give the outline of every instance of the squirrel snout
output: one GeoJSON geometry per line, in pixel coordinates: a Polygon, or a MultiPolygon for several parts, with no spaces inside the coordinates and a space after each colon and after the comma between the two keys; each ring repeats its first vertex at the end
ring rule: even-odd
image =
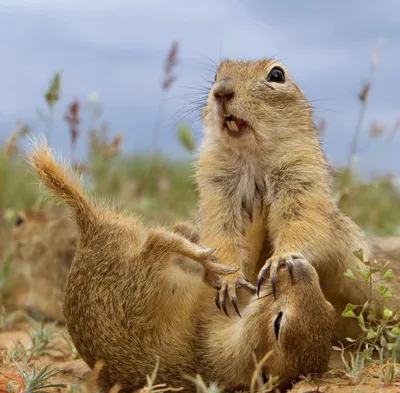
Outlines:
{"type": "Polygon", "coordinates": [[[231,99],[234,95],[234,84],[232,79],[228,77],[224,77],[216,82],[213,91],[213,93],[215,97],[218,101],[227,101],[231,99]]]}

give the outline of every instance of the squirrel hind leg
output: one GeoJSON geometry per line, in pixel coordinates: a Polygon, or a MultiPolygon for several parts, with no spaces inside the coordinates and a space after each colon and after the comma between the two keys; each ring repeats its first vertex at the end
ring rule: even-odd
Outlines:
{"type": "Polygon", "coordinates": [[[204,248],[175,233],[159,230],[154,230],[149,232],[148,236],[142,249],[142,258],[160,262],[167,256],[171,254],[176,254],[196,261],[206,269],[212,272],[220,274],[227,274],[232,273],[238,269],[236,269],[226,266],[217,263],[213,254],[216,249],[208,248],[204,248]]]}
{"type": "Polygon", "coordinates": [[[173,226],[172,231],[177,234],[182,236],[188,240],[194,243],[198,244],[200,240],[200,231],[193,225],[187,222],[178,222],[173,226]]]}

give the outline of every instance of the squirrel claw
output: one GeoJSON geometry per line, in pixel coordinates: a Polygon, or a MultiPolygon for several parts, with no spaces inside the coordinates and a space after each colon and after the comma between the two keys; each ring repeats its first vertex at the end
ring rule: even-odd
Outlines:
{"type": "Polygon", "coordinates": [[[243,287],[250,291],[254,294],[257,292],[256,287],[249,282],[240,273],[240,276],[232,277],[233,276],[228,276],[225,278],[223,283],[218,286],[218,291],[216,295],[215,301],[218,308],[224,312],[230,318],[226,305],[226,301],[228,297],[236,313],[240,318],[242,317],[239,310],[236,293],[236,289],[239,287],[243,287]]]}
{"type": "Polygon", "coordinates": [[[227,293],[226,287],[225,289],[221,289],[221,290],[217,292],[215,301],[217,306],[219,310],[222,310],[225,314],[226,316],[230,318],[230,316],[227,310],[226,303],[226,291],[227,293]]]}
{"type": "Polygon", "coordinates": [[[236,313],[237,313],[237,314],[241,319],[241,313],[240,315],[239,309],[237,304],[237,300],[236,296],[232,297],[231,296],[231,301],[236,313]]]}
{"type": "Polygon", "coordinates": [[[285,267],[287,268],[290,276],[291,280],[293,280],[293,275],[294,261],[300,259],[305,259],[301,254],[296,254],[290,253],[288,254],[280,255],[271,257],[265,264],[261,270],[258,276],[257,283],[257,295],[259,298],[260,289],[263,282],[266,278],[269,278],[271,283],[274,298],[276,299],[276,288],[278,277],[278,270],[285,267]]]}

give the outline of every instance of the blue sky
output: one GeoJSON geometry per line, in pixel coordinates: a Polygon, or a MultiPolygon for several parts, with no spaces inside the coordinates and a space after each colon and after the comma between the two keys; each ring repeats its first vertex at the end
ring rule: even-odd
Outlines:
{"type": "MultiPolygon", "coordinates": [[[[56,115],[51,144],[68,158],[70,153],[68,129],[62,118],[66,106],[74,97],[84,101],[89,93],[97,92],[105,107],[103,119],[110,123],[113,132],[123,132],[125,151],[141,150],[150,148],[156,113],[161,96],[162,67],[171,42],[178,39],[180,45],[177,79],[166,102],[159,143],[166,154],[180,155],[185,153],[176,141],[174,124],[180,119],[180,111],[191,109],[190,87],[205,85],[204,79],[213,79],[211,59],[217,61],[222,57],[254,59],[261,57],[275,56],[287,66],[290,73],[314,104],[316,121],[323,117],[327,123],[324,139],[324,148],[333,164],[339,164],[346,161],[359,110],[358,92],[369,75],[371,52],[376,42],[381,38],[385,40],[379,51],[379,61],[365,119],[358,168],[364,172],[398,171],[400,167],[400,134],[388,144],[378,143],[372,145],[368,139],[369,125],[374,120],[391,128],[400,117],[400,2],[396,0],[382,0],[378,2],[356,0],[323,2],[315,0],[297,2],[290,0],[272,1],[264,0],[204,0],[200,2],[177,0],[63,0],[0,0],[0,65],[0,139],[4,140],[10,132],[16,118],[34,127],[38,133],[46,129],[36,113],[38,107],[46,109],[42,96],[53,73],[63,69],[62,96],[56,115]]],[[[193,128],[196,139],[202,136],[201,124],[191,116],[182,120],[193,128]]],[[[82,143],[78,154],[83,156],[86,143],[82,143]]]]}

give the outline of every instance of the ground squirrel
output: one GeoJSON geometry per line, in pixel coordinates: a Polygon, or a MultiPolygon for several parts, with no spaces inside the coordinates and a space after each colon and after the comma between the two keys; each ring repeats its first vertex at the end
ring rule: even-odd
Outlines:
{"type": "Polygon", "coordinates": [[[196,175],[200,196],[198,212],[201,244],[216,248],[219,263],[241,269],[232,275],[207,277],[218,290],[217,303],[227,314],[232,305],[238,313],[236,290],[244,286],[253,291],[268,275],[275,283],[277,267],[283,262],[295,267],[297,258],[305,257],[317,270],[322,288],[327,300],[333,304],[339,317],[334,335],[335,339],[359,334],[357,321],[350,321],[340,316],[347,303],[363,304],[369,292],[367,285],[356,285],[342,275],[349,268],[357,271],[358,260],[353,253],[362,247],[365,257],[369,256],[369,245],[359,227],[336,206],[331,195],[331,184],[330,167],[324,155],[312,117],[311,108],[303,93],[289,76],[283,65],[274,60],[244,61],[224,60],[218,66],[214,83],[209,91],[203,111],[205,134],[201,144],[196,170],[196,175]],[[254,216],[254,207],[259,204],[258,216],[254,216]]]}
{"type": "MultiPolygon", "coordinates": [[[[218,381],[229,391],[248,388],[254,368],[252,352],[259,360],[271,349],[274,355],[265,363],[264,376],[279,375],[285,387],[302,373],[321,372],[326,368],[329,358],[331,334],[335,321],[335,313],[331,304],[327,302],[320,288],[316,271],[307,261],[298,260],[290,274],[285,264],[277,273],[279,278],[276,289],[276,300],[272,295],[271,283],[267,280],[263,285],[259,298],[249,294],[247,300],[240,303],[242,318],[235,316],[228,320],[213,304],[213,289],[202,281],[200,276],[185,273],[175,262],[176,256],[183,256],[198,262],[211,276],[234,272],[232,268],[218,264],[212,254],[214,250],[202,248],[184,237],[163,229],[146,229],[137,217],[116,211],[96,208],[86,197],[78,180],[67,175],[64,169],[56,164],[46,145],[35,145],[29,157],[30,163],[46,188],[71,207],[79,234],[76,253],[67,278],[63,308],[69,333],[78,351],[91,368],[100,359],[104,364],[98,381],[103,393],[116,383],[122,384],[122,392],[134,391],[146,384],[146,375],[150,374],[159,355],[160,361],[157,382],[186,387],[185,391],[194,391],[196,387],[182,376],[200,373],[206,382],[218,381]],[[314,316],[318,314],[318,329],[314,316]]],[[[185,232],[187,238],[197,239],[189,232],[185,232]]]]}
{"type": "Polygon", "coordinates": [[[11,243],[13,251],[13,291],[9,300],[12,306],[24,309],[35,314],[39,313],[48,318],[62,322],[64,318],[62,312],[62,294],[69,267],[72,261],[75,252],[77,233],[75,224],[70,218],[68,209],[54,207],[38,209],[29,208],[19,211],[16,217],[14,226],[11,230],[11,243]]]}

